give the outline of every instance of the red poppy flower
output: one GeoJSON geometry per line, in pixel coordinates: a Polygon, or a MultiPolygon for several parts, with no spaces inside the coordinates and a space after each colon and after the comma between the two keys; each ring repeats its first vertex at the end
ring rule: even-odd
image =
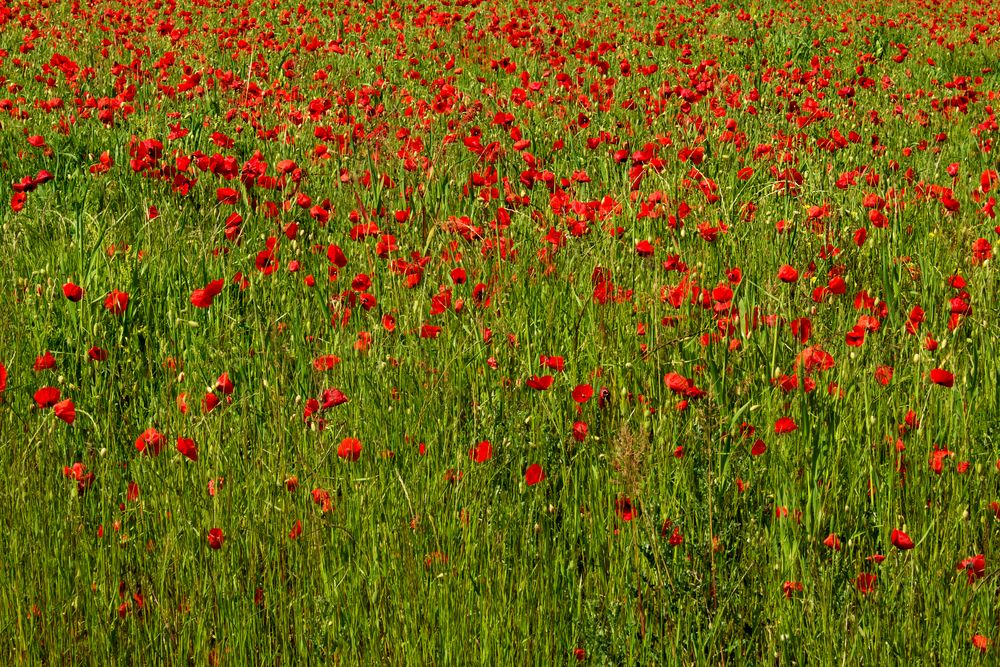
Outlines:
{"type": "Polygon", "coordinates": [[[550,375],[540,376],[534,375],[526,381],[526,385],[530,388],[539,391],[548,389],[553,383],[554,377],[550,375]]]}
{"type": "Polygon", "coordinates": [[[791,599],[792,595],[797,592],[801,592],[803,589],[803,585],[801,582],[793,581],[785,581],[782,585],[782,592],[786,599],[791,599]]]}
{"type": "Polygon", "coordinates": [[[198,459],[198,454],[197,447],[194,441],[188,438],[178,437],[176,447],[178,452],[195,463],[198,459]]]}
{"type": "Polygon", "coordinates": [[[216,193],[218,202],[222,204],[231,205],[237,204],[239,200],[239,193],[234,189],[226,187],[222,187],[217,189],[216,193]]]}
{"type": "Polygon", "coordinates": [[[786,263],[780,267],[777,275],[780,281],[787,283],[795,283],[798,279],[799,275],[796,269],[786,263]]]}
{"type": "Polygon", "coordinates": [[[331,354],[329,355],[325,355],[315,358],[312,363],[315,370],[320,372],[330,370],[341,362],[340,358],[331,354]]]}
{"type": "Polygon", "coordinates": [[[340,248],[336,245],[329,245],[327,252],[328,261],[339,268],[343,268],[348,262],[346,256],[340,248]]]}
{"type": "Polygon", "coordinates": [[[127,293],[116,290],[112,290],[105,299],[103,304],[105,309],[115,315],[121,316],[125,313],[128,305],[129,297],[127,293]]]}
{"type": "Polygon", "coordinates": [[[213,528],[208,531],[207,540],[208,544],[211,549],[216,550],[220,549],[223,545],[224,539],[223,531],[219,528],[213,528]]]}
{"type": "Polygon", "coordinates": [[[623,496],[615,500],[614,505],[616,514],[624,521],[629,522],[638,515],[638,512],[633,505],[630,498],[623,496]]]}
{"type": "Polygon", "coordinates": [[[63,285],[62,290],[65,298],[72,302],[78,302],[82,299],[84,292],[82,288],[70,282],[67,282],[63,285]]]}
{"type": "Polygon", "coordinates": [[[983,635],[977,633],[972,636],[971,641],[974,647],[983,653],[987,652],[991,644],[991,640],[983,635]]]}
{"type": "Polygon", "coordinates": [[[935,368],[930,371],[930,379],[932,383],[949,388],[952,388],[954,384],[954,376],[952,373],[940,368],[935,368]]]}
{"type": "Polygon", "coordinates": [[[585,403],[593,396],[594,391],[591,385],[587,384],[581,384],[574,388],[572,395],[574,401],[581,404],[585,403]]]}
{"type": "Polygon", "coordinates": [[[790,417],[784,416],[776,421],[774,428],[775,434],[788,434],[798,429],[797,425],[790,417]]]}
{"type": "Polygon", "coordinates": [[[6,367],[0,362],[0,395],[7,389],[8,373],[6,367]]]}
{"type": "Polygon", "coordinates": [[[348,397],[340,390],[336,388],[324,390],[322,394],[322,409],[326,410],[349,402],[348,397]]]}
{"type": "Polygon", "coordinates": [[[216,382],[216,389],[220,391],[224,395],[231,395],[234,390],[234,386],[227,373],[222,373],[218,378],[216,382]]]}
{"type": "Polygon", "coordinates": [[[35,392],[33,397],[37,407],[41,409],[53,407],[60,399],[60,389],[53,387],[47,386],[39,389],[35,392]]]}
{"type": "Polygon", "coordinates": [[[221,400],[217,395],[211,392],[207,392],[203,398],[202,405],[203,412],[210,413],[220,404],[221,400]]]}
{"type": "Polygon", "coordinates": [[[224,281],[220,279],[211,282],[203,288],[195,289],[190,297],[190,301],[195,307],[202,308],[207,308],[211,306],[215,297],[221,292],[224,285],[224,281]]]}
{"type": "Polygon", "coordinates": [[[469,454],[470,458],[476,463],[482,463],[491,459],[493,454],[491,443],[487,440],[483,440],[474,447],[470,449],[469,454]]]}
{"type": "Polygon", "coordinates": [[[854,583],[857,590],[861,593],[865,595],[872,593],[875,589],[877,582],[877,575],[870,573],[860,573],[856,578],[854,583]]]}
{"type": "Polygon", "coordinates": [[[352,461],[357,461],[360,457],[362,451],[362,447],[361,443],[358,439],[350,437],[346,437],[341,442],[338,447],[337,453],[340,458],[352,461]]]}
{"type": "Polygon", "coordinates": [[[823,544],[829,548],[835,551],[840,551],[842,547],[841,546],[841,542],[838,535],[831,533],[824,539],[823,544]]]}
{"type": "Polygon", "coordinates": [[[578,421],[574,423],[572,433],[574,440],[578,442],[582,442],[586,439],[588,432],[588,425],[582,421],[578,421]]]}
{"type": "Polygon", "coordinates": [[[767,450],[766,445],[762,439],[757,439],[753,444],[749,453],[753,456],[760,456],[764,454],[767,450]]]}
{"type": "Polygon", "coordinates": [[[166,437],[151,426],[143,432],[137,439],[135,444],[136,449],[141,453],[158,456],[163,447],[166,443],[166,437]]]}
{"type": "Polygon", "coordinates": [[[985,576],[986,561],[983,554],[979,554],[974,556],[964,559],[956,565],[956,570],[962,571],[963,569],[967,574],[967,581],[970,586],[977,580],[985,576]]]}
{"type": "Polygon", "coordinates": [[[525,473],[525,481],[528,486],[533,486],[544,480],[546,476],[541,466],[538,463],[529,465],[525,473]]]}
{"type": "Polygon", "coordinates": [[[65,399],[55,404],[53,408],[56,417],[63,421],[67,424],[72,425],[76,417],[75,405],[71,399],[65,399]]]}
{"type": "Polygon", "coordinates": [[[297,520],[289,533],[289,538],[293,540],[297,539],[301,536],[302,532],[302,525],[301,520],[297,520]]]}
{"type": "Polygon", "coordinates": [[[33,365],[33,371],[38,372],[44,370],[52,369],[56,367],[56,361],[51,352],[46,351],[43,355],[37,356],[33,365]]]}
{"type": "Polygon", "coordinates": [[[915,545],[907,533],[897,529],[894,529],[891,534],[890,539],[891,543],[898,549],[903,550],[903,551],[913,549],[915,545]]]}

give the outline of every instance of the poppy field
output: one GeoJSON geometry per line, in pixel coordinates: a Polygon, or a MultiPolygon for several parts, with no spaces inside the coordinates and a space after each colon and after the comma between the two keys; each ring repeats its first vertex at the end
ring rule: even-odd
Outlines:
{"type": "Polygon", "coordinates": [[[953,1],[637,0],[590,3],[549,0],[403,2],[252,0],[6,0],[0,3],[0,509],[0,660],[4,664],[324,665],[991,664],[1000,652],[1000,310],[994,253],[1000,252],[1000,4],[953,1]]]}

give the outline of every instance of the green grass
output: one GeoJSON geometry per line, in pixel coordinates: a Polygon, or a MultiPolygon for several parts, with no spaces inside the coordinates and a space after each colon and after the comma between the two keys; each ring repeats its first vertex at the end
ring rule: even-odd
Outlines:
{"type": "Polygon", "coordinates": [[[899,3],[626,3],[574,7],[560,3],[352,4],[181,2],[9,5],[0,15],[0,198],[11,202],[14,184],[44,169],[54,176],[0,215],[0,362],[9,374],[0,396],[0,523],[0,657],[4,664],[575,664],[640,664],[991,664],[998,647],[978,650],[973,635],[1000,640],[995,548],[1000,520],[1000,329],[995,262],[974,260],[973,242],[999,239],[980,176],[998,168],[996,127],[998,8],[946,3],[917,9],[899,3]],[[275,179],[281,159],[302,170],[275,190],[241,179],[256,155],[275,179]],[[40,387],[56,386],[77,412],[70,425],[32,399],[40,387]],[[631,190],[633,155],[649,143],[663,162],[631,190]],[[152,172],[132,169],[136,143],[149,138],[164,144],[152,172]],[[350,401],[304,419],[307,401],[338,387],[350,401]],[[153,426],[167,438],[159,456],[140,455],[135,440],[153,426]],[[801,353],[816,345],[833,356],[832,369],[804,371],[801,353]],[[225,285],[208,309],[194,307],[191,294],[219,278],[225,285]],[[689,288],[678,309],[666,297],[683,280],[709,292],[707,309],[689,288]],[[710,296],[738,266],[731,312],[710,296]],[[868,193],[888,200],[884,229],[868,222],[868,193]],[[664,380],[676,372],[705,393],[685,401],[664,380]],[[970,583],[956,564],[981,553],[986,575],[970,583]],[[84,492],[62,470],[78,462],[94,477],[84,492]],[[833,130],[859,135],[834,153],[820,148],[833,130]],[[266,275],[255,262],[274,237],[277,270],[266,275]],[[972,309],[952,331],[948,317],[963,290],[972,309]],[[611,271],[610,299],[594,299],[598,267],[611,271]],[[123,316],[102,305],[112,289],[130,295],[123,316]],[[804,176],[796,193],[775,186],[786,167],[804,176]],[[812,297],[835,274],[844,277],[845,294],[812,297]],[[845,340],[863,315],[872,326],[859,348],[845,340]],[[229,180],[207,168],[212,155],[232,158],[229,180]],[[348,262],[331,281],[330,244],[340,246],[348,262]],[[358,461],[337,456],[348,436],[363,444],[358,461]],[[889,542],[893,529],[905,530],[916,546],[903,552],[889,542]],[[234,211],[244,218],[239,239],[226,239],[226,221],[234,211]],[[789,322],[810,318],[809,342],[795,340],[789,322]],[[196,441],[197,462],[175,450],[178,436],[196,441]],[[487,439],[493,458],[476,464],[469,450],[487,439]],[[380,234],[354,241],[352,227],[376,222],[380,234]],[[930,382],[935,367],[955,374],[951,389],[930,382]],[[703,163],[681,162],[681,149],[704,147],[703,163]],[[926,312],[916,336],[905,331],[916,305],[926,312]],[[68,280],[86,291],[76,304],[61,293],[68,280]],[[697,231],[702,224],[729,227],[710,242],[697,231]],[[533,375],[555,376],[547,391],[526,386],[533,375]],[[960,209],[946,213],[941,187],[952,189],[960,209]],[[798,269],[798,283],[777,279],[783,263],[798,269]],[[524,471],[540,464],[545,480],[528,486],[524,471]],[[50,351],[57,366],[34,371],[35,358],[50,351]],[[106,150],[114,163],[106,173],[90,173],[106,150]],[[571,395],[582,383],[595,391],[582,406],[571,395]],[[935,447],[948,449],[939,475],[931,467],[935,447]],[[681,228],[669,221],[683,202],[691,208],[681,228]],[[223,186],[238,191],[235,206],[217,201],[223,186]],[[867,572],[878,576],[867,595],[855,583],[867,572]],[[561,373],[539,364],[550,355],[565,359],[561,373]],[[215,411],[202,410],[206,391],[222,399],[215,411]],[[313,365],[324,354],[341,358],[327,371],[313,365]],[[781,417],[794,419],[795,432],[775,434],[781,417]],[[664,268],[672,254],[689,267],[685,273],[664,268]],[[838,188],[839,176],[857,169],[854,186],[838,188]],[[192,71],[202,74],[195,88],[178,89],[192,71]],[[878,367],[893,367],[887,386],[875,379],[878,367]],[[183,194],[172,169],[195,181],[183,194]],[[225,535],[220,549],[208,543],[213,527],[225,535]],[[640,240],[653,242],[652,258],[636,252],[640,240]],[[366,291],[351,288],[359,273],[371,279],[366,291]],[[310,212],[328,200],[325,225],[310,212]],[[228,396],[217,385],[223,372],[234,384],[228,396]],[[110,124],[97,111],[118,108],[110,124]]]}

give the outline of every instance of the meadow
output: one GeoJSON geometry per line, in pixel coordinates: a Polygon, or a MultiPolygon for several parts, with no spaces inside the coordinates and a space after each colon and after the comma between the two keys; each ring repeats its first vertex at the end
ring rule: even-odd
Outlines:
{"type": "Polygon", "coordinates": [[[996,664],[1000,634],[1000,310],[996,261],[1000,180],[1000,3],[951,1],[639,0],[592,3],[527,0],[353,1],[225,0],[0,1],[0,663],[33,665],[470,665],[996,664]]]}

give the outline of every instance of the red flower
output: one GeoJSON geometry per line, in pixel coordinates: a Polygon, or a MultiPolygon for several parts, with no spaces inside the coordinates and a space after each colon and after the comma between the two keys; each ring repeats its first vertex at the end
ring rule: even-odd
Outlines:
{"type": "Polygon", "coordinates": [[[192,461],[198,461],[198,454],[197,447],[194,441],[188,438],[178,437],[176,447],[178,452],[192,461]]]}
{"type": "Polygon", "coordinates": [[[163,447],[166,443],[166,437],[151,426],[143,432],[137,439],[135,444],[136,449],[141,453],[158,456],[163,447]]]}
{"type": "Polygon", "coordinates": [[[361,443],[357,438],[347,437],[343,439],[338,447],[337,453],[340,458],[352,461],[357,461],[361,455],[362,447],[361,443]]]}
{"type": "Polygon", "coordinates": [[[956,565],[956,569],[960,571],[964,570],[967,574],[967,580],[969,585],[973,584],[975,581],[985,576],[985,572],[986,562],[983,554],[979,554],[963,560],[956,565]]]}
{"type": "Polygon", "coordinates": [[[549,388],[553,383],[554,377],[550,375],[540,376],[534,375],[526,381],[527,386],[535,390],[541,391],[549,388]]]}
{"type": "Polygon", "coordinates": [[[796,423],[790,417],[784,416],[776,421],[774,429],[775,434],[784,434],[793,432],[798,428],[796,423]]]}
{"type": "Polygon", "coordinates": [[[876,368],[875,375],[876,380],[882,385],[886,386],[891,382],[894,372],[893,367],[885,366],[880,366],[876,368]]]}
{"type": "Polygon", "coordinates": [[[586,439],[589,429],[587,424],[581,420],[574,423],[572,433],[574,440],[578,442],[582,442],[586,439]]]}
{"type": "Polygon", "coordinates": [[[76,417],[75,405],[71,399],[65,399],[55,404],[53,407],[56,417],[68,424],[72,425],[76,417]]]}
{"type": "Polygon", "coordinates": [[[208,531],[207,539],[209,547],[214,550],[218,550],[223,546],[224,538],[223,531],[219,528],[213,528],[208,531]]]}
{"type": "Polygon", "coordinates": [[[226,187],[217,188],[217,201],[222,204],[233,205],[237,204],[239,200],[239,193],[234,189],[226,187]]]}
{"type": "Polygon", "coordinates": [[[896,548],[905,551],[914,548],[914,543],[907,533],[897,529],[894,529],[891,534],[890,541],[896,548]]]}
{"type": "Polygon", "coordinates": [[[631,502],[630,498],[622,496],[616,499],[614,504],[616,513],[622,520],[627,522],[630,521],[638,515],[638,511],[636,510],[631,502]]]}
{"type": "Polygon", "coordinates": [[[54,387],[46,386],[36,391],[33,397],[38,408],[41,409],[53,407],[60,399],[60,390],[54,387]]]}
{"type": "Polygon", "coordinates": [[[537,464],[531,464],[527,469],[525,473],[525,481],[528,486],[532,486],[542,481],[546,478],[545,474],[541,466],[537,464]]]}
{"type": "Polygon", "coordinates": [[[977,633],[972,636],[971,641],[974,647],[983,653],[987,652],[991,643],[991,640],[983,635],[977,633]]]}
{"type": "Polygon", "coordinates": [[[930,371],[930,379],[932,383],[949,388],[952,388],[954,384],[954,376],[952,373],[940,368],[935,368],[930,371]]]}
{"type": "Polygon", "coordinates": [[[0,362],[0,395],[5,391],[7,387],[8,373],[6,367],[0,362]]]}
{"type": "Polygon", "coordinates": [[[234,390],[234,385],[228,375],[228,373],[223,373],[217,378],[216,387],[222,394],[227,396],[232,394],[234,390]]]}
{"type": "Polygon", "coordinates": [[[315,358],[312,363],[315,370],[320,372],[329,370],[341,362],[340,358],[334,355],[331,354],[325,355],[315,358]]]}
{"type": "Polygon", "coordinates": [[[470,458],[476,463],[482,463],[491,459],[493,454],[491,443],[487,440],[483,440],[474,447],[470,449],[469,454],[470,458]]]}
{"type": "Polygon", "coordinates": [[[778,277],[782,282],[789,283],[795,283],[798,279],[798,272],[792,266],[785,264],[778,269],[778,277]]]}
{"type": "Polygon", "coordinates": [[[420,328],[420,337],[433,339],[438,337],[442,330],[442,327],[425,324],[420,328]]]}
{"type": "Polygon", "coordinates": [[[877,575],[870,573],[860,573],[855,580],[855,586],[858,591],[865,595],[866,595],[874,591],[877,583],[877,575]]]}
{"type": "Polygon", "coordinates": [[[62,290],[65,297],[72,302],[78,302],[82,299],[84,292],[82,288],[70,282],[67,282],[63,285],[62,290]]]}
{"type": "Polygon", "coordinates": [[[37,356],[32,368],[36,372],[44,370],[52,369],[56,367],[56,362],[51,352],[46,351],[43,355],[37,356]]]}
{"type": "Polygon", "coordinates": [[[753,456],[760,456],[764,454],[767,449],[766,445],[762,439],[757,439],[753,444],[749,453],[753,456]]]}
{"type": "Polygon", "coordinates": [[[293,540],[297,539],[301,536],[302,532],[302,525],[301,520],[297,520],[289,533],[289,538],[293,540]]]}
{"type": "Polygon", "coordinates": [[[129,296],[127,293],[116,290],[112,290],[107,296],[104,302],[104,308],[113,314],[120,316],[124,314],[128,306],[129,296]]]}
{"type": "Polygon", "coordinates": [[[834,533],[831,533],[824,539],[823,544],[829,548],[835,551],[840,551],[842,547],[841,546],[841,542],[838,536],[834,533]]]}
{"type": "Polygon", "coordinates": [[[202,308],[207,308],[211,306],[214,299],[221,292],[224,285],[224,281],[220,279],[211,282],[203,288],[195,289],[190,297],[190,301],[195,307],[202,308]]]}
{"type": "Polygon", "coordinates": [[[574,401],[581,404],[586,402],[594,395],[594,391],[590,384],[581,384],[574,388],[572,395],[574,401]]]}
{"type": "Polygon", "coordinates": [[[803,590],[803,585],[801,582],[793,581],[785,581],[782,585],[782,592],[786,599],[791,599],[793,593],[800,592],[803,590]]]}

